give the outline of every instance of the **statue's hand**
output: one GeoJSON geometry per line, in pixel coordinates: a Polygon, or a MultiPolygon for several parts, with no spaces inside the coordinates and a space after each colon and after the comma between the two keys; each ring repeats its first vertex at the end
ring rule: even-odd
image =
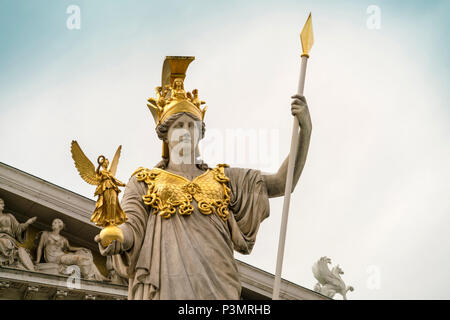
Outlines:
{"type": "Polygon", "coordinates": [[[98,244],[101,255],[106,256],[110,256],[122,253],[124,250],[121,242],[117,240],[112,241],[106,248],[101,244],[101,240],[99,235],[96,235],[94,239],[98,244]]]}
{"type": "Polygon", "coordinates": [[[37,220],[37,217],[33,217],[29,219],[24,223],[28,226],[31,225],[33,223],[37,220]]]}
{"type": "Polygon", "coordinates": [[[298,119],[299,125],[302,129],[307,130],[311,130],[312,127],[311,120],[307,103],[305,97],[297,94],[291,97],[293,100],[291,104],[291,113],[298,119]]]}

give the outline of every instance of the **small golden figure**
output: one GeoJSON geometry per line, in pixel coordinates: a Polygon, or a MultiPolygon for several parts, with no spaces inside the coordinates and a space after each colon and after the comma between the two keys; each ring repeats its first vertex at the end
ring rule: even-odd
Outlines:
{"type": "Polygon", "coordinates": [[[172,90],[172,98],[175,99],[186,99],[187,97],[186,93],[184,89],[184,85],[183,80],[182,78],[176,78],[174,81],[173,87],[172,90]]]}
{"type": "Polygon", "coordinates": [[[116,172],[121,150],[121,146],[119,146],[109,167],[109,160],[102,155],[97,158],[98,166],[96,170],[94,165],[85,155],[76,141],[72,141],[71,148],[71,153],[78,171],[83,180],[90,184],[97,186],[94,196],[98,196],[95,209],[91,217],[91,221],[97,225],[104,228],[100,233],[102,245],[107,246],[114,240],[118,240],[123,243],[123,231],[116,226],[123,223],[128,219],[121,207],[118,198],[118,194],[120,191],[119,186],[123,187],[126,185],[114,177],[116,172]]]}
{"type": "Polygon", "coordinates": [[[199,106],[205,104],[205,101],[200,100],[198,96],[198,89],[194,89],[192,92],[193,96],[191,100],[194,105],[198,107],[201,107],[199,106]]]}

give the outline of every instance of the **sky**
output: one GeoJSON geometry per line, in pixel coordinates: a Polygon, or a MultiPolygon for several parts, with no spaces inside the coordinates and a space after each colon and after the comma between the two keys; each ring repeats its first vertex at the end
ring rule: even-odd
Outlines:
{"type": "MultiPolygon", "coordinates": [[[[0,161],[94,200],[94,189],[79,178],[70,154],[70,142],[76,139],[92,161],[100,154],[112,157],[118,145],[122,145],[122,153],[116,177],[126,182],[137,166],[152,167],[161,159],[161,143],[154,132],[154,122],[146,106],[146,99],[154,96],[154,88],[160,84],[162,64],[167,55],[188,55],[196,58],[189,67],[185,84],[187,90],[198,88],[201,99],[207,102],[206,135],[201,145],[202,158],[211,166],[225,162],[232,166],[276,172],[289,151],[292,121],[290,110],[291,95],[296,94],[301,52],[299,34],[308,14],[312,12],[315,41],[307,67],[305,90],[313,125],[308,159],[291,201],[282,277],[312,290],[316,282],[310,267],[322,256],[328,256],[344,270],[343,280],[356,289],[348,294],[348,299],[450,299],[450,201],[449,196],[450,166],[450,117],[448,84],[450,79],[449,20],[450,5],[448,1],[174,1],[19,1],[1,0],[0,5],[0,161]],[[74,19],[73,5],[79,9],[79,27],[74,19]]],[[[247,256],[236,254],[236,258],[269,272],[275,271],[283,198],[270,199],[271,216],[262,223],[253,252],[247,256]]]]}

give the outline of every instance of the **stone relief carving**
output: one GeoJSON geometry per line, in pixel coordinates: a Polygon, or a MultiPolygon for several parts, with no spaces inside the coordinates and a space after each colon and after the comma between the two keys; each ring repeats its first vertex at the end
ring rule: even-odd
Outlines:
{"type": "Polygon", "coordinates": [[[4,212],[5,206],[4,200],[0,197],[0,266],[4,266],[21,269],[46,273],[68,275],[73,275],[75,265],[79,268],[80,277],[88,280],[105,281],[121,285],[127,285],[128,281],[117,274],[112,266],[111,257],[107,257],[106,267],[109,273],[106,278],[101,274],[94,262],[92,252],[87,248],[71,246],[67,238],[59,234],[64,227],[62,219],[54,219],[52,223],[52,231],[40,231],[35,239],[36,251],[36,259],[33,258],[34,247],[30,249],[19,245],[26,242],[26,233],[28,227],[38,219],[36,217],[30,218],[24,223],[19,223],[12,214],[4,212]]]}
{"type": "Polygon", "coordinates": [[[26,239],[26,231],[29,225],[30,225],[36,221],[36,217],[30,218],[24,223],[19,223],[12,214],[3,212],[5,205],[4,200],[0,198],[0,265],[35,271],[31,256],[28,250],[18,245],[18,243],[23,243],[26,239]]]}
{"type": "Polygon", "coordinates": [[[93,261],[93,257],[91,251],[85,248],[71,246],[66,238],[59,234],[62,229],[63,229],[64,225],[63,221],[59,219],[54,219],[52,223],[52,231],[44,231],[39,233],[36,240],[38,240],[38,246],[36,256],[36,270],[48,273],[69,275],[74,271],[69,266],[77,265],[80,270],[81,277],[90,280],[104,281],[107,280],[99,271],[93,261]],[[44,257],[45,263],[41,263],[42,254],[44,257]]]}
{"type": "Polygon", "coordinates": [[[342,294],[344,300],[348,300],[346,295],[348,291],[352,291],[355,289],[351,286],[346,286],[343,280],[340,275],[344,273],[342,269],[337,265],[330,270],[327,265],[331,263],[331,259],[325,256],[320,258],[312,267],[312,269],[314,276],[318,281],[313,290],[329,297],[333,298],[336,293],[342,294]]]}

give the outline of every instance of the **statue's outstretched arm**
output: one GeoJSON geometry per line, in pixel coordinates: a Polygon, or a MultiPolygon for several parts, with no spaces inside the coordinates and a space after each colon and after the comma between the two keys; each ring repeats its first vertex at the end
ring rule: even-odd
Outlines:
{"type": "Polygon", "coordinates": [[[87,248],[79,247],[75,247],[68,244],[67,247],[68,251],[74,252],[80,250],[84,250],[87,248]]]}
{"type": "Polygon", "coordinates": [[[23,223],[20,223],[16,222],[19,224],[19,228],[18,229],[20,233],[24,232],[29,226],[30,225],[36,221],[37,219],[37,217],[33,217],[27,220],[27,221],[23,223]]]}
{"type": "Polygon", "coordinates": [[[37,264],[40,263],[41,258],[42,254],[42,252],[45,240],[46,234],[44,231],[41,235],[39,243],[36,254],[36,259],[35,263],[37,264]]]}
{"type": "MultiPolygon", "coordinates": [[[[294,95],[293,98],[291,110],[292,114],[298,118],[300,129],[298,136],[299,140],[295,163],[292,190],[293,191],[299,179],[306,161],[310,142],[312,127],[308,106],[304,96],[294,95]]],[[[283,196],[285,192],[286,179],[287,175],[289,156],[288,154],[276,174],[262,174],[266,184],[269,197],[276,197],[283,196]]]]}
{"type": "Polygon", "coordinates": [[[118,178],[112,177],[113,178],[113,182],[118,186],[125,187],[126,185],[126,184],[117,179],[118,178]]]}

